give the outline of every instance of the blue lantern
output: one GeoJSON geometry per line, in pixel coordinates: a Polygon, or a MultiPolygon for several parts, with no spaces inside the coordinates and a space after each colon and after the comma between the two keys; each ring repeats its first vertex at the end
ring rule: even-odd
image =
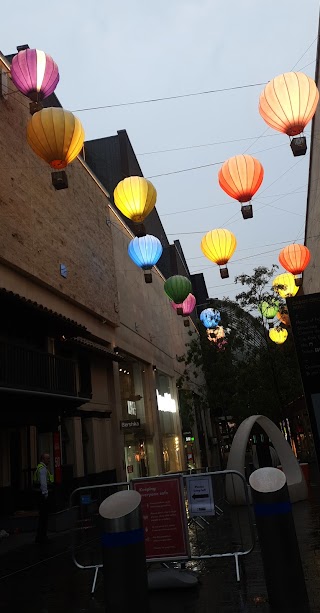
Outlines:
{"type": "Polygon", "coordinates": [[[204,326],[208,329],[212,329],[216,327],[220,324],[221,320],[221,315],[219,311],[211,308],[206,308],[208,309],[203,310],[200,315],[200,319],[204,326]]]}
{"type": "MultiPolygon", "coordinates": [[[[131,240],[128,246],[128,254],[134,263],[145,271],[150,270],[155,265],[156,265],[162,254],[163,249],[160,240],[154,236],[149,234],[139,237],[138,236],[131,240]]],[[[145,280],[148,284],[152,282],[152,278],[151,273],[145,273],[145,280]]]]}

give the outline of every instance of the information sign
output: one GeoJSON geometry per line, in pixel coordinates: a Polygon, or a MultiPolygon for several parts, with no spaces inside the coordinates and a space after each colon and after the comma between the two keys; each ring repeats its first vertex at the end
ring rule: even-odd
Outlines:
{"type": "Polygon", "coordinates": [[[187,480],[188,508],[190,517],[211,515],[215,515],[215,509],[212,484],[212,478],[209,476],[205,477],[201,476],[202,477],[193,476],[195,477],[188,477],[187,480]]]}
{"type": "Polygon", "coordinates": [[[152,560],[171,559],[187,559],[189,556],[189,548],[184,497],[183,482],[182,476],[178,475],[167,477],[158,477],[154,479],[140,479],[133,482],[134,489],[140,493],[142,497],[142,504],[143,522],[145,533],[146,556],[148,561],[152,560]]]}

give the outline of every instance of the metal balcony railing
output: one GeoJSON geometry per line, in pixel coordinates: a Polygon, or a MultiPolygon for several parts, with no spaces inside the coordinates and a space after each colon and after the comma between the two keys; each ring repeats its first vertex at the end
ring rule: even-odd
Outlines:
{"type": "Polygon", "coordinates": [[[0,340],[0,387],[5,388],[43,392],[78,397],[77,382],[77,363],[73,360],[64,358],[19,345],[0,340]]]}

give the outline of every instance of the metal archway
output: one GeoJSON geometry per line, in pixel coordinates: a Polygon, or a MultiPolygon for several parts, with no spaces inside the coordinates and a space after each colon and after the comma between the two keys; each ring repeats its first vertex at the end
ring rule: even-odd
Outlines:
{"type": "MultiPolygon", "coordinates": [[[[245,457],[247,444],[250,436],[251,431],[255,423],[259,424],[272,442],[279,457],[282,468],[286,476],[291,502],[297,502],[306,499],[308,494],[308,488],[299,464],[290,446],[282,434],[279,428],[268,418],[262,415],[254,415],[243,421],[240,425],[233,440],[228,460],[227,470],[235,470],[245,476],[245,457]]],[[[227,498],[230,504],[237,505],[245,504],[245,496],[243,490],[243,486],[240,480],[233,480],[227,476],[226,488],[227,498]]]]}

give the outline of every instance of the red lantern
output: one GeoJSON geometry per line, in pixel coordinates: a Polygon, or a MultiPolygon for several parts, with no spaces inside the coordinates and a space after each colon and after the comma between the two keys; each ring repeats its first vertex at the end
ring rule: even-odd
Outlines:
{"type": "Polygon", "coordinates": [[[285,247],[279,254],[279,262],[288,272],[292,273],[295,277],[295,282],[298,286],[302,284],[301,274],[309,264],[311,256],[309,249],[306,246],[294,243],[285,247]]]}

